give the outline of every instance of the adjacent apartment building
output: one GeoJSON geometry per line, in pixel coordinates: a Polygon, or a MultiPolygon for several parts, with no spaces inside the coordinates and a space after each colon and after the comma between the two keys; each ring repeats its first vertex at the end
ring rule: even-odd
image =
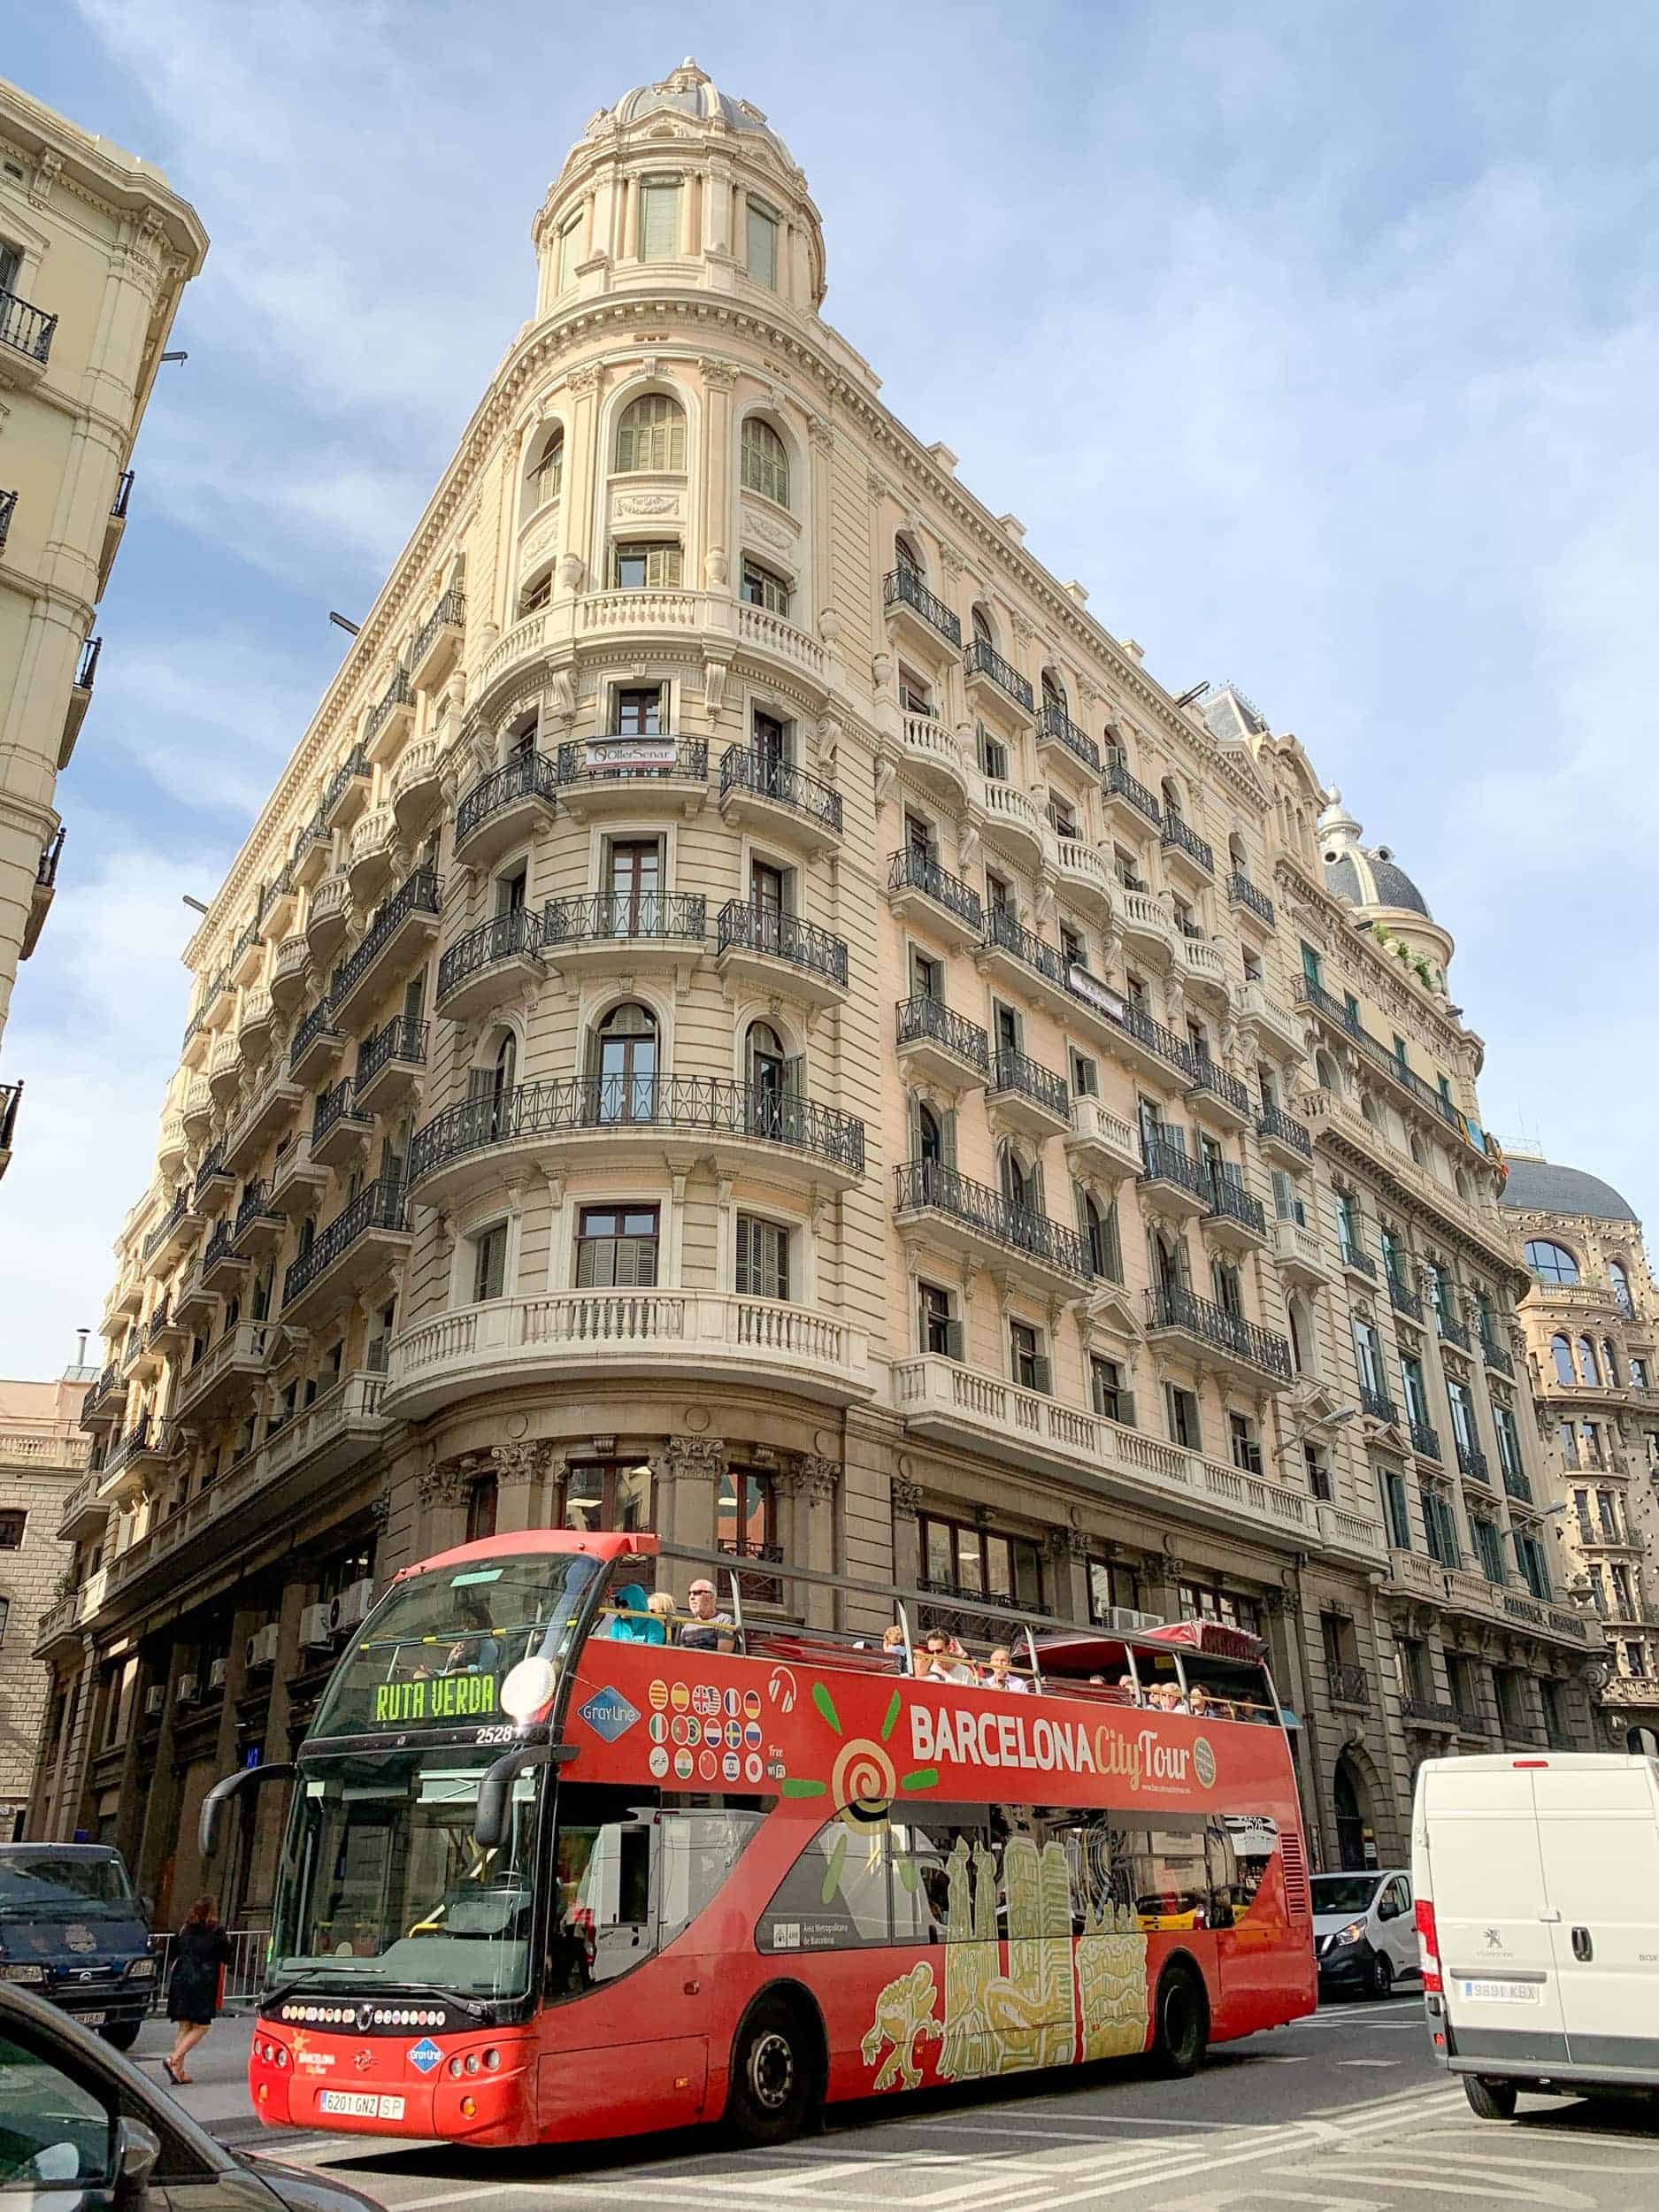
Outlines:
{"type": "Polygon", "coordinates": [[[47,1736],[62,1738],[62,1715],[48,1715],[48,1699],[55,1686],[51,1671],[31,1656],[36,1624],[43,1612],[65,1595],[73,1556],[59,1534],[65,1504],[78,1485],[86,1481],[91,1443],[79,1425],[82,1399],[96,1371],[75,1364],[54,1383],[0,1379],[0,1842],[23,1837],[39,1747],[47,1736]]]}
{"type": "MultiPolygon", "coordinates": [[[[43,1755],[35,1821],[112,1836],[162,1900],[194,1886],[196,1808],[232,1765],[287,1755],[348,1626],[397,1565],[472,1533],[547,1524],[640,1528],[729,1555],[751,1607],[777,1601],[783,1563],[897,1583],[941,1617],[1199,1614],[1268,1638],[1320,1855],[1359,1863],[1404,1849],[1409,1749],[1571,1731],[1584,1632],[1528,1574],[1534,1424],[1502,1421],[1518,1386],[1468,1333],[1485,1290],[1498,1358],[1517,1278],[1473,1094],[1479,1052],[1431,972],[1385,951],[1377,902],[1325,860],[1322,789],[1302,751],[1228,692],[1206,717],[1177,701],[955,472],[883,407],[872,371],[823,319],[825,240],[804,178],[765,118],[688,64],[594,118],[535,217],[536,303],[189,949],[195,981],[150,1188],[127,1224],[104,1321],[111,1357],[88,1403],[101,1480],[69,1519],[78,1583],[41,1627],[67,1717],[43,1755]],[[1409,1429],[1400,1377],[1369,1361],[1371,1342],[1463,1394],[1468,1467],[1409,1429]],[[1400,1286],[1440,1266],[1441,1325],[1391,1304],[1378,1240],[1388,1224],[1400,1286]],[[1478,1525],[1508,1548],[1472,1571],[1478,1525]]],[[[271,1901],[273,1816],[258,1811],[218,1878],[235,1917],[257,1924],[271,1901]]]]}
{"type": "MultiPolygon", "coordinates": [[[[208,242],[197,217],[156,169],[0,81],[0,1040],[19,963],[33,952],[52,900],[66,831],[56,803],[57,777],[68,767],[92,695],[101,648],[96,614],[124,531],[134,485],[133,448],[185,283],[200,270],[208,242]]],[[[22,1082],[0,1082],[0,1175],[13,1147],[22,1082]]]]}
{"type": "Polygon", "coordinates": [[[1659,1305],[1638,1218],[1626,1200],[1598,1176],[1532,1157],[1513,1155],[1504,1199],[1530,1277],[1521,1315],[1555,1511],[1554,1525],[1562,1574],[1598,1619],[1605,1642],[1597,1696],[1607,1744],[1653,1755],[1659,1747],[1659,1305]]]}

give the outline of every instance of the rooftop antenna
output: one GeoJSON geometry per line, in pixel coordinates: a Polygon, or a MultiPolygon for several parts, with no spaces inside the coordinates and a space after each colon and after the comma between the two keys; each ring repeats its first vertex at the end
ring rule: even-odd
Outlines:
{"type": "Polygon", "coordinates": [[[75,1364],[79,1367],[84,1368],[87,1363],[86,1354],[90,1331],[84,1327],[78,1330],[78,1349],[75,1364]]]}

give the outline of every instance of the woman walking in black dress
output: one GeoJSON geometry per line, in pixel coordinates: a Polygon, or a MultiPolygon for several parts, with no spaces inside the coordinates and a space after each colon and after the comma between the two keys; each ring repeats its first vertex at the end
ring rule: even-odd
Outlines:
{"type": "Polygon", "coordinates": [[[170,2055],[161,2062],[170,2080],[176,2085],[188,2083],[193,2078],[183,2070],[186,2059],[206,2034],[219,2008],[223,1970],[230,1957],[229,1936],[217,1919],[215,1900],[204,1894],[196,1900],[177,1937],[168,1996],[168,2016],[175,2024],[175,2041],[170,2055]]]}

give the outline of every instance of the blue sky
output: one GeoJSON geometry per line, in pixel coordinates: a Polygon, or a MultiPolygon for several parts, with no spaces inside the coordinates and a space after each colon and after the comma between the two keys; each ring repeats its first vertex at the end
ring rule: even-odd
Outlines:
{"type": "Polygon", "coordinates": [[[140,439],[132,521],[104,608],[97,695],[58,801],[71,827],[54,914],[12,1000],[5,1071],[27,1079],[21,1140],[6,1182],[0,1363],[12,1375],[52,1373],[102,1307],[112,1237],[151,1168],[157,1112],[186,1014],[184,892],[209,895],[341,654],[326,611],[366,609],[534,295],[529,219],[590,114],[692,51],[723,87],[764,109],[804,167],[827,228],[830,318],[875,365],[892,408],[924,440],[948,442],[977,495],[1028,525],[1028,544],[1175,688],[1231,677],[1305,744],[1378,841],[1390,842],[1458,938],[1454,990],[1489,1045],[1482,1101],[1490,1125],[1605,1175],[1655,1223],[1655,902],[1640,889],[1659,837],[1650,639],[1659,595],[1659,295],[1651,106],[1659,17],[1624,6],[1052,5],[588,10],[442,0],[81,0],[10,15],[5,70],[35,96],[158,163],[199,208],[213,242],[140,439]]]}

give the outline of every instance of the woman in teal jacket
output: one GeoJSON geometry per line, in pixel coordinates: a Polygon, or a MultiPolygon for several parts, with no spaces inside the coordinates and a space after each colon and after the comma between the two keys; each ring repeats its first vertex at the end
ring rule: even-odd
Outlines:
{"type": "Polygon", "coordinates": [[[611,1640],[650,1644],[664,1644],[666,1639],[663,1623],[647,1612],[647,1594],[642,1586],[636,1584],[619,1585],[611,1595],[611,1609],[595,1633],[611,1640]]]}

